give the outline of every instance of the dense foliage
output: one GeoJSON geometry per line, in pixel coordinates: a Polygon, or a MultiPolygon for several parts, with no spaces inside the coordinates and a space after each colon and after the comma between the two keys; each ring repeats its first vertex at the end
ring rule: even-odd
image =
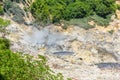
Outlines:
{"type": "Polygon", "coordinates": [[[32,57],[27,55],[23,55],[19,53],[14,53],[11,51],[9,49],[10,44],[8,40],[3,38],[0,38],[0,80],[63,80],[63,76],[60,74],[55,75],[46,64],[46,60],[45,57],[41,56],[39,56],[39,60],[33,60],[33,58],[32,57]]]}
{"type": "Polygon", "coordinates": [[[36,1],[32,4],[31,8],[31,12],[33,15],[37,20],[38,21],[43,23],[41,24],[48,24],[52,22],[56,22],[63,18],[64,13],[65,5],[61,0],[59,0],[59,2],[56,0],[49,0],[51,1],[47,0],[34,0],[36,1]]]}
{"type": "Polygon", "coordinates": [[[4,50],[9,49],[10,45],[9,40],[2,38],[0,38],[0,50],[4,50]]]}
{"type": "MultiPolygon", "coordinates": [[[[115,0],[34,0],[34,3],[33,0],[3,0],[3,5],[4,3],[3,9],[2,8],[0,8],[0,12],[3,13],[3,11],[4,8],[4,12],[11,16],[13,20],[19,23],[25,23],[25,17],[29,11],[30,11],[36,20],[36,22],[44,26],[53,23],[60,23],[64,21],[73,21],[72,23],[74,22],[73,20],[75,19],[75,21],[78,20],[77,22],[81,20],[83,21],[80,22],[86,22],[83,24],[87,24],[84,26],[90,26],[86,23],[88,22],[84,20],[87,17],[92,16],[96,19],[91,19],[94,20],[99,24],[99,23],[105,26],[109,23],[110,19],[110,18],[107,17],[111,15],[112,14],[114,14],[115,10],[120,8],[118,4],[117,6],[115,3],[115,0]],[[18,5],[22,3],[23,3],[24,7],[24,9],[23,9],[18,5]],[[98,21],[97,19],[98,17],[98,21]]],[[[73,23],[75,24],[77,23],[73,23]]]]}
{"type": "Polygon", "coordinates": [[[103,18],[105,18],[109,15],[115,12],[116,9],[115,0],[35,0],[33,4],[31,6],[31,12],[38,22],[40,22],[44,24],[54,23],[55,22],[59,22],[60,20],[64,20],[77,19],[82,18],[93,15],[97,15],[103,18]]]}

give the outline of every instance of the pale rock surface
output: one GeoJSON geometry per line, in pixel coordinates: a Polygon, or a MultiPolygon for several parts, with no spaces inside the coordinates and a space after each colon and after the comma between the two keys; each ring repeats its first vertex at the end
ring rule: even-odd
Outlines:
{"type": "Polygon", "coordinates": [[[114,19],[107,28],[106,28],[99,26],[96,25],[96,27],[92,29],[88,30],[85,30],[76,26],[70,26],[67,30],[63,30],[60,26],[51,25],[44,28],[40,27],[40,30],[32,26],[20,25],[13,22],[6,29],[9,34],[10,35],[6,35],[6,39],[7,37],[10,41],[11,39],[11,50],[13,50],[15,52],[21,52],[25,54],[27,53],[34,56],[37,56],[38,54],[43,55],[48,59],[48,63],[47,63],[51,68],[51,69],[57,73],[60,72],[67,78],[69,77],[73,79],[74,80],[119,80],[120,78],[120,73],[118,69],[107,69],[97,68],[99,67],[95,64],[104,63],[115,63],[120,61],[120,29],[119,31],[120,25],[120,20],[118,19],[114,19]],[[52,53],[56,52],[60,52],[63,51],[74,52],[74,54],[70,54],[66,55],[62,54],[63,55],[55,55],[52,53]],[[111,33],[107,32],[111,30],[114,30],[113,34],[109,34],[111,33]]]}

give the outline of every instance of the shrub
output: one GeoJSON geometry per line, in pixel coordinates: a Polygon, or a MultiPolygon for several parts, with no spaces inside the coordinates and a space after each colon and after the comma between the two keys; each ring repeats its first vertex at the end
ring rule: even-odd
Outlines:
{"type": "Polygon", "coordinates": [[[0,15],[3,15],[4,13],[4,11],[1,5],[0,8],[0,15]]]}
{"type": "Polygon", "coordinates": [[[5,32],[5,27],[9,25],[10,23],[10,21],[9,20],[5,20],[1,18],[0,19],[0,32],[5,32]]]}
{"type": "Polygon", "coordinates": [[[9,20],[5,20],[1,18],[0,19],[0,28],[3,27],[7,26],[11,23],[10,22],[9,20]]]}
{"type": "Polygon", "coordinates": [[[50,69],[46,64],[46,60],[47,61],[45,57],[41,56],[39,56],[39,60],[33,60],[32,56],[27,55],[23,55],[19,53],[13,53],[13,52],[9,50],[9,41],[7,39],[1,38],[0,37],[0,76],[0,80],[2,79],[3,80],[63,80],[63,78],[62,74],[60,74],[54,75],[56,74],[52,71],[50,69]],[[5,45],[3,46],[1,46],[1,45],[5,45]]]}
{"type": "Polygon", "coordinates": [[[9,40],[2,38],[0,38],[0,50],[2,50],[9,49],[10,45],[10,44],[9,40]]]}
{"type": "Polygon", "coordinates": [[[76,18],[82,18],[90,15],[92,11],[91,10],[90,6],[82,2],[76,2],[72,4],[70,4],[67,8],[68,12],[69,11],[67,15],[69,14],[69,16],[67,17],[76,18]]]}
{"type": "MultiPolygon", "coordinates": [[[[91,16],[86,17],[79,19],[72,19],[69,21],[64,21],[64,24],[68,23],[66,24],[69,25],[76,25],[87,30],[91,28],[94,28],[96,26],[94,25],[89,25],[88,22],[93,21],[96,23],[94,24],[100,25],[105,27],[109,25],[110,20],[110,16],[112,15],[109,15],[105,18],[103,18],[97,15],[93,15],[91,16]]],[[[67,27],[68,26],[64,26],[62,27],[66,29],[67,27]]]]}
{"type": "Polygon", "coordinates": [[[115,0],[105,0],[101,2],[104,2],[102,3],[109,7],[111,7],[111,5],[114,6],[115,0]]]}
{"type": "Polygon", "coordinates": [[[115,11],[114,7],[107,7],[107,6],[103,4],[99,4],[96,8],[95,10],[96,14],[104,18],[106,18],[106,16],[115,12],[115,11]]]}
{"type": "Polygon", "coordinates": [[[115,0],[35,0],[33,4],[31,6],[31,12],[36,19],[39,23],[48,24],[58,22],[60,22],[60,20],[64,20],[77,19],[83,18],[94,15],[97,15],[103,18],[107,18],[107,16],[114,13],[116,9],[115,0]]]}
{"type": "Polygon", "coordinates": [[[118,3],[116,6],[119,11],[120,9],[120,5],[118,3]]]}
{"type": "Polygon", "coordinates": [[[47,25],[48,24],[56,22],[59,22],[61,20],[59,19],[63,19],[62,18],[64,11],[63,12],[64,8],[64,4],[60,1],[59,2],[55,0],[50,1],[48,0],[34,0],[36,1],[32,4],[31,8],[31,12],[38,22],[42,23],[47,25]]]}
{"type": "Polygon", "coordinates": [[[50,12],[49,14],[49,8],[46,3],[46,0],[45,1],[43,0],[37,0],[32,4],[31,11],[31,12],[38,22],[42,23],[43,24],[48,24],[50,21],[50,14],[49,16],[50,12]],[[36,5],[36,3],[37,3],[37,4],[36,5]]]}
{"type": "Polygon", "coordinates": [[[96,24],[103,26],[108,26],[110,21],[110,17],[108,17],[112,15],[105,16],[107,17],[105,18],[103,18],[97,15],[92,15],[94,16],[90,16],[90,19],[94,21],[95,23],[96,21],[96,24]]]}
{"type": "Polygon", "coordinates": [[[41,59],[40,61],[38,60],[32,60],[32,57],[28,56],[29,55],[25,56],[24,54],[24,57],[26,57],[24,61],[23,56],[20,56],[20,54],[11,52],[10,50],[6,50],[4,51],[0,51],[0,74],[2,74],[4,76],[5,80],[40,80],[38,79],[43,80],[63,80],[62,75],[55,75],[46,64],[46,61],[40,57],[39,59],[41,59]]]}
{"type": "Polygon", "coordinates": [[[78,19],[70,19],[72,20],[68,21],[69,25],[76,25],[87,30],[94,27],[94,26],[88,24],[89,20],[90,21],[89,17],[84,17],[86,18],[78,19]]]}

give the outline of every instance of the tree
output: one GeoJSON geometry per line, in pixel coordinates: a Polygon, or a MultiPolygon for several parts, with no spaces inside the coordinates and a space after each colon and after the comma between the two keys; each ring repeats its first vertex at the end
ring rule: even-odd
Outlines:
{"type": "Polygon", "coordinates": [[[77,18],[82,18],[92,15],[97,15],[101,17],[106,18],[106,16],[107,16],[115,12],[116,8],[115,5],[115,1],[113,0],[35,0],[33,4],[31,6],[31,12],[38,22],[46,24],[54,23],[56,22],[60,22],[60,20],[68,20],[76,18],[79,19],[77,18]]]}
{"type": "Polygon", "coordinates": [[[71,18],[82,18],[90,15],[92,11],[89,5],[88,5],[83,2],[75,2],[75,3],[68,5],[67,9],[69,12],[67,15],[69,14],[69,18],[71,15],[71,18]]]}
{"type": "Polygon", "coordinates": [[[97,5],[95,9],[96,14],[104,18],[106,18],[106,16],[115,12],[116,8],[115,4],[114,4],[111,2],[109,2],[114,0],[107,1],[109,0],[106,0],[102,2],[97,5]]]}

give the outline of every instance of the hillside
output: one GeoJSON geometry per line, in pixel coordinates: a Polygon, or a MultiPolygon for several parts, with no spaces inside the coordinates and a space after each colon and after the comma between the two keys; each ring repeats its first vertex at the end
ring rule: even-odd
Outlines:
{"type": "MultiPolygon", "coordinates": [[[[16,54],[20,52],[23,56],[26,54],[33,56],[32,60],[39,60],[38,55],[44,56],[46,60],[44,65],[41,62],[37,69],[42,65],[41,70],[43,70],[43,75],[38,75],[42,73],[38,72],[34,74],[36,74],[37,79],[44,80],[66,80],[67,78],[71,78],[71,80],[119,80],[120,76],[120,63],[119,65],[120,59],[120,23],[120,19],[119,0],[115,4],[115,0],[60,0],[5,0],[1,1],[0,14],[1,23],[0,24],[0,37],[8,39],[10,42],[10,49],[12,52],[12,54],[16,53],[16,54]],[[55,72],[53,76],[50,72],[44,72],[45,69],[47,69],[46,64],[51,68],[47,70],[51,70],[55,72]],[[3,21],[4,18],[8,21],[3,21]],[[57,73],[62,73],[63,77],[62,75],[57,73]]],[[[25,78],[23,76],[20,80],[24,79],[25,80],[30,76],[28,72],[24,72],[27,73],[25,78]]],[[[31,71],[35,69],[35,67],[31,68],[25,65],[31,71]]],[[[4,70],[6,69],[0,63],[0,67],[4,70]]],[[[31,77],[31,80],[37,80],[33,77],[31,77]]],[[[0,71],[0,76],[4,73],[0,71]]],[[[1,42],[0,45],[4,45],[1,42]]],[[[19,59],[17,63],[19,65],[19,59]]],[[[0,54],[3,53],[1,50],[0,54]]],[[[29,66],[34,66],[33,64],[29,66]]],[[[15,75],[20,77],[19,75],[15,75]]],[[[24,58],[23,61],[24,63],[24,58]]]]}

